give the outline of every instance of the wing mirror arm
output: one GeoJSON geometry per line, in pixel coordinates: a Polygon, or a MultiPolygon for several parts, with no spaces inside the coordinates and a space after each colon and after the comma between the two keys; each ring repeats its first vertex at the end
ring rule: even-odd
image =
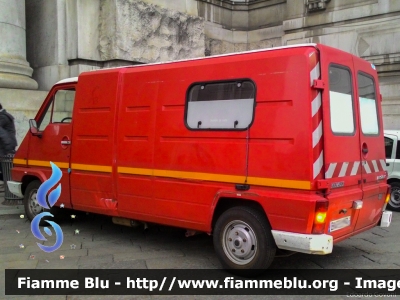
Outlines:
{"type": "Polygon", "coordinates": [[[29,122],[30,131],[33,136],[38,136],[40,139],[42,136],[42,132],[40,131],[39,130],[37,126],[36,120],[32,119],[30,119],[29,122]]]}

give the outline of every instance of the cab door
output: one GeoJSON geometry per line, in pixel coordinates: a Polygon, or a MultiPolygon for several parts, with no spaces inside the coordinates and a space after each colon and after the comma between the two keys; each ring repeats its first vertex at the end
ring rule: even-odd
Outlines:
{"type": "Polygon", "coordinates": [[[327,216],[327,232],[332,235],[335,239],[351,233],[354,229],[358,215],[355,202],[362,200],[361,150],[360,143],[360,132],[357,121],[358,117],[354,87],[353,60],[350,54],[327,47],[319,44],[321,65],[321,79],[325,85],[322,95],[324,158],[324,176],[327,183],[329,192],[325,195],[329,202],[329,208],[327,216]]]}
{"type": "Polygon", "coordinates": [[[360,229],[378,222],[381,216],[387,189],[385,168],[386,169],[385,155],[383,126],[382,122],[381,103],[378,99],[379,91],[377,74],[373,65],[361,59],[354,57],[354,65],[356,85],[357,87],[355,91],[359,108],[359,117],[361,156],[362,166],[361,170],[363,191],[363,205],[360,211],[355,230],[360,229]]]}
{"type": "Polygon", "coordinates": [[[57,202],[57,206],[64,204],[64,208],[71,208],[69,171],[70,165],[71,140],[72,128],[72,112],[75,95],[75,89],[74,85],[70,84],[56,87],[50,92],[43,106],[35,118],[39,131],[39,135],[31,136],[29,144],[28,159],[28,166],[32,169],[32,173],[39,177],[44,181],[49,179],[52,173],[50,162],[55,164],[62,170],[61,187],[61,194],[57,202]]]}

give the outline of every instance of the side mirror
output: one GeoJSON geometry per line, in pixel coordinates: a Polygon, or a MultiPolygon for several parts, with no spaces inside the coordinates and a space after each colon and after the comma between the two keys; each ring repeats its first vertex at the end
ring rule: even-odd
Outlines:
{"type": "Polygon", "coordinates": [[[40,137],[42,136],[42,132],[39,131],[37,125],[36,120],[32,119],[30,119],[29,122],[30,131],[33,136],[37,136],[40,137]]]}

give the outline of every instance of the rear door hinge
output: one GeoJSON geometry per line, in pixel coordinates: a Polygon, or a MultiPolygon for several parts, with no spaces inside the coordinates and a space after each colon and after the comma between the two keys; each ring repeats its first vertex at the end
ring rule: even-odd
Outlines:
{"type": "Polygon", "coordinates": [[[316,180],[316,187],[320,192],[317,191],[317,194],[321,194],[323,197],[327,197],[331,192],[330,181],[323,179],[319,179],[321,180],[316,180]]]}
{"type": "Polygon", "coordinates": [[[318,79],[314,79],[313,83],[312,88],[317,89],[323,90],[325,88],[325,84],[323,80],[318,79]]]}
{"type": "Polygon", "coordinates": [[[317,189],[329,189],[329,181],[327,180],[318,180],[316,181],[317,185],[317,189]]]}

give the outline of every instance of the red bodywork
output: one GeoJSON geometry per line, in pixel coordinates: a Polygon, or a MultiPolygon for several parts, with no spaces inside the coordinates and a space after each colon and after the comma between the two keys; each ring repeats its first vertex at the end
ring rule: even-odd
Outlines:
{"type": "Polygon", "coordinates": [[[13,180],[23,182],[23,188],[33,179],[47,180],[51,172],[49,161],[53,161],[63,170],[62,197],[57,203],[79,210],[210,232],[217,214],[230,205],[257,205],[262,207],[273,229],[298,233],[312,233],[317,200],[329,202],[324,232],[333,235],[335,242],[376,225],[381,215],[388,187],[381,162],[385,157],[384,151],[381,103],[377,101],[380,131],[376,136],[364,136],[360,130],[357,73],[362,70],[374,79],[376,95],[380,95],[377,74],[371,64],[350,54],[321,45],[299,46],[168,63],[102,70],[82,73],[77,82],[55,85],[35,118],[38,122],[47,104],[56,90],[76,87],[72,122],[48,124],[41,138],[28,133],[14,157],[13,180]],[[185,125],[185,108],[188,89],[193,83],[248,78],[256,85],[255,107],[253,121],[249,129],[236,131],[222,130],[190,130],[185,125]],[[352,75],[355,127],[354,134],[343,136],[334,135],[330,129],[329,82],[328,67],[333,63],[348,68],[352,75]],[[346,216],[351,216],[351,226],[329,233],[329,222],[346,216]],[[353,203],[356,199],[364,202],[362,209],[353,209],[353,203]],[[236,184],[248,184],[244,191],[237,188],[236,184]],[[368,154],[363,155],[362,149],[364,142],[368,148],[368,154]],[[60,140],[71,140],[71,145],[61,145],[60,140]],[[371,172],[365,172],[363,165],[369,163],[371,172]]]}

